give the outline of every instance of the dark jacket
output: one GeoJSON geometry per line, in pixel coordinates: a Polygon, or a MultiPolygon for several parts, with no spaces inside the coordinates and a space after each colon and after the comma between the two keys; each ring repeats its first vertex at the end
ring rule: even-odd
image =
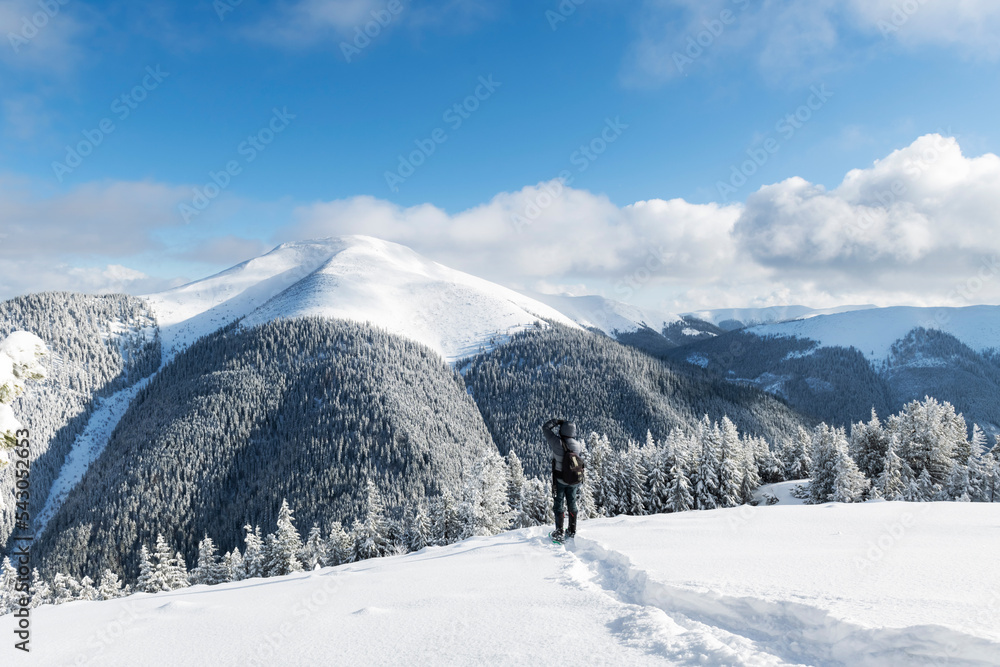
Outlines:
{"type": "Polygon", "coordinates": [[[586,451],[584,443],[576,438],[561,438],[558,434],[559,425],[557,419],[552,419],[545,423],[542,428],[547,442],[550,447],[555,465],[555,471],[562,472],[563,452],[563,441],[565,441],[566,448],[582,457],[586,451]]]}

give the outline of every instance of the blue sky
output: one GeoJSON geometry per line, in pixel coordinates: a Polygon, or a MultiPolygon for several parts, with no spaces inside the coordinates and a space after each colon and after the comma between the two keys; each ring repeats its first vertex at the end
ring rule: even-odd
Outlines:
{"type": "MultiPolygon", "coordinates": [[[[444,262],[518,288],[614,295],[614,286],[642,266],[650,246],[670,255],[669,268],[653,277],[636,301],[673,309],[805,301],[818,306],[850,301],[962,305],[953,289],[995,253],[974,238],[997,221],[991,193],[997,177],[1000,13],[994,2],[966,2],[960,9],[933,2],[740,0],[578,0],[525,2],[338,0],[159,2],[149,3],[0,0],[0,226],[0,297],[47,289],[152,291],[214,272],[300,236],[364,232],[402,242],[444,262]],[[515,222],[560,174],[572,178],[526,227],[515,222]],[[830,220],[867,213],[879,221],[852,235],[830,220]],[[955,240],[936,237],[952,227],[952,215],[969,227],[955,240]],[[942,156],[915,170],[922,149],[942,156]],[[837,188],[854,168],[862,185],[837,188]],[[942,141],[921,149],[916,142],[930,134],[942,141]],[[421,162],[410,176],[399,157],[421,162]],[[354,39],[366,27],[373,35],[368,43],[354,39]],[[878,198],[898,181],[900,194],[878,198]],[[70,149],[89,153],[76,163],[70,149]]],[[[968,299],[997,299],[991,281],[968,299]]]]}

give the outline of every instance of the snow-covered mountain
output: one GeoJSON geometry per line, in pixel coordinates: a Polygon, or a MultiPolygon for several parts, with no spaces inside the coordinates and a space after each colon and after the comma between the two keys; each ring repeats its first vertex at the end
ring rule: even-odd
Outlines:
{"type": "Polygon", "coordinates": [[[934,329],[949,334],[977,352],[1000,347],[1000,306],[981,305],[958,308],[935,308],[901,307],[876,308],[825,315],[816,313],[806,319],[756,326],[746,330],[761,337],[770,336],[792,337],[815,340],[821,347],[854,347],[861,351],[869,360],[879,362],[887,358],[893,345],[915,328],[934,329]]]}
{"type": "Polygon", "coordinates": [[[247,261],[215,275],[171,290],[147,296],[159,321],[166,355],[178,352],[198,338],[242,317],[246,326],[301,316],[318,316],[366,322],[424,344],[451,361],[474,354],[545,318],[576,328],[577,324],[554,308],[522,294],[430,260],[402,245],[363,236],[349,236],[282,244],[266,254],[247,261]]]}
{"type": "Polygon", "coordinates": [[[982,556],[1000,550],[1000,505],[975,503],[910,503],[878,501],[853,505],[748,507],[585,521],[574,544],[558,548],[543,537],[546,527],[524,529],[408,554],[290,575],[97,602],[74,602],[32,610],[31,656],[7,648],[7,665],[101,665],[109,667],[161,664],[234,666],[261,665],[527,665],[558,661],[598,665],[847,665],[858,667],[939,665],[990,666],[1000,654],[1000,599],[993,560],[982,556]]]}

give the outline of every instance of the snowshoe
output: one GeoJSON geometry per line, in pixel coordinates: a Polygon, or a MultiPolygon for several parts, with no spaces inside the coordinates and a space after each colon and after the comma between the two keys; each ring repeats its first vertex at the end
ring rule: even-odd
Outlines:
{"type": "Polygon", "coordinates": [[[551,531],[548,536],[554,544],[563,545],[565,540],[565,535],[561,533],[557,533],[556,531],[551,531]]]}

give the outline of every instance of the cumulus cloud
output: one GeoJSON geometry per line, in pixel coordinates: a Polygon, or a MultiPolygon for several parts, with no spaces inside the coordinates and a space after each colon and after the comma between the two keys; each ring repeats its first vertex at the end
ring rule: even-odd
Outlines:
{"type": "MultiPolygon", "coordinates": [[[[747,199],[745,209],[733,229],[736,242],[755,262],[781,270],[786,276],[823,276],[828,287],[862,290],[866,285],[873,289],[910,291],[912,301],[954,300],[954,288],[1000,258],[1000,239],[995,232],[1000,221],[1000,158],[992,153],[973,158],[964,156],[956,139],[935,134],[924,136],[868,168],[851,170],[838,187],[829,190],[796,177],[762,188],[747,199]]],[[[996,298],[1000,293],[995,286],[979,298],[996,298]]]]}

